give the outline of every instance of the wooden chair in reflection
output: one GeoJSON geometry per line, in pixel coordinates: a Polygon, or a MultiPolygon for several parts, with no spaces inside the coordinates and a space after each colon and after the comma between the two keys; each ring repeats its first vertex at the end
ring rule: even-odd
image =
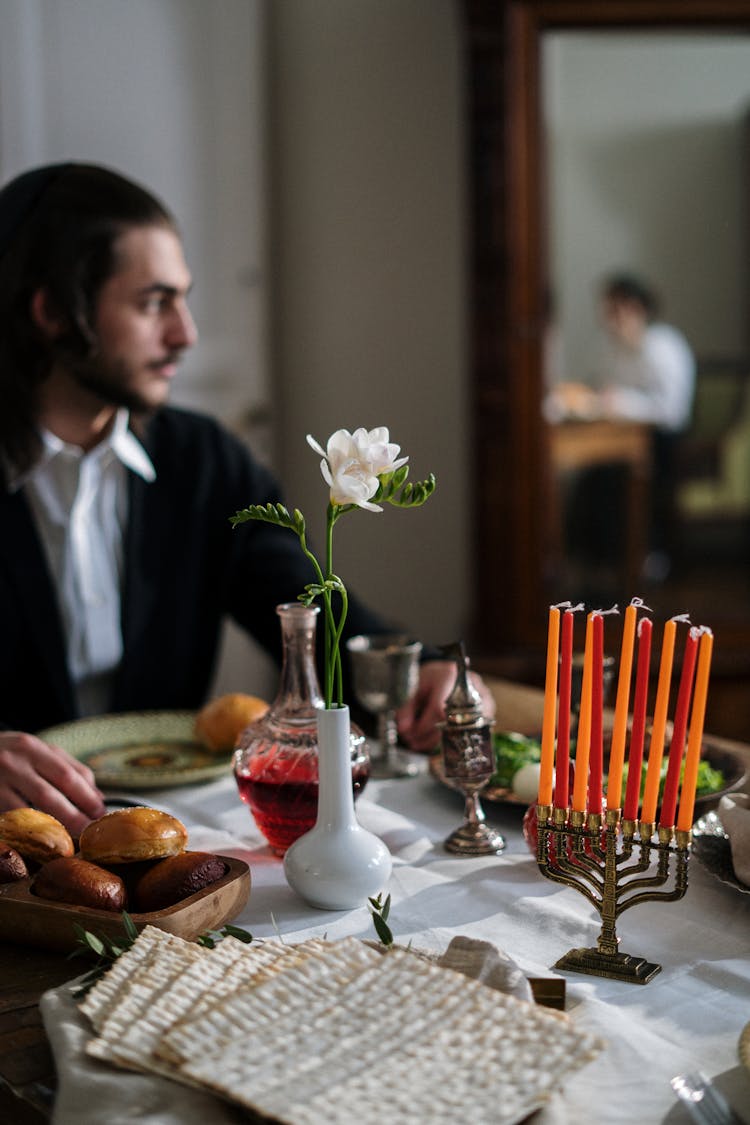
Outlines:
{"type": "Polygon", "coordinates": [[[564,574],[566,544],[564,495],[566,478],[569,474],[609,465],[623,466],[625,470],[625,487],[622,499],[622,528],[623,548],[619,579],[624,585],[625,591],[637,592],[647,550],[650,513],[649,494],[652,472],[652,427],[639,423],[622,421],[592,420],[588,421],[565,421],[549,424],[546,429],[550,470],[550,549],[552,569],[564,574]]]}
{"type": "Polygon", "coordinates": [[[738,561],[746,559],[750,550],[750,360],[699,363],[691,425],[678,440],[676,469],[679,483],[676,492],[676,504],[679,538],[683,554],[718,557],[738,561]]]}

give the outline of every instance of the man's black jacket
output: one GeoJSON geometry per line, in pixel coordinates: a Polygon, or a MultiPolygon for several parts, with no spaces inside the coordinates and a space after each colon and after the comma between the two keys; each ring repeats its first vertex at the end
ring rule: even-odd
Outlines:
{"type": "MultiPolygon", "coordinates": [[[[129,517],[125,548],[122,618],[124,652],[109,709],[114,712],[154,709],[195,709],[203,704],[212,679],[222,620],[230,615],[278,660],[280,653],[280,628],[275,606],[294,600],[314,575],[293,531],[254,521],[232,528],[229,517],[252,503],[279,502],[282,498],[275,478],[254,459],[245,446],[211,418],[174,408],[164,408],[151,418],[141,438],[157,471],[156,481],[149,483],[129,472],[129,517]]],[[[45,555],[23,494],[0,492],[0,726],[33,732],[78,716],[67,667],[61,618],[45,555]]],[[[388,626],[353,598],[345,633],[383,632],[388,626]]]]}

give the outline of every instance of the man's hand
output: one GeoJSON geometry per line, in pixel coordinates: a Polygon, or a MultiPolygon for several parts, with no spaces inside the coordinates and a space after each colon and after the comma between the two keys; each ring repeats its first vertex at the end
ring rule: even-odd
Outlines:
{"type": "Polygon", "coordinates": [[[64,824],[71,833],[77,835],[91,820],[103,815],[106,811],[101,793],[95,785],[92,771],[59,747],[51,746],[31,734],[3,730],[0,734],[0,810],[4,811],[24,807],[33,807],[53,816],[64,824]]]}
{"type": "MultiPolygon", "coordinates": [[[[434,750],[440,743],[440,733],[437,724],[445,720],[444,705],[455,683],[456,673],[454,664],[449,661],[428,661],[420,666],[419,686],[414,697],[397,712],[399,735],[406,746],[411,750],[427,752],[434,750]]],[[[483,713],[486,718],[493,718],[495,714],[495,702],[487,687],[477,674],[469,672],[470,681],[481,696],[483,713]]]]}

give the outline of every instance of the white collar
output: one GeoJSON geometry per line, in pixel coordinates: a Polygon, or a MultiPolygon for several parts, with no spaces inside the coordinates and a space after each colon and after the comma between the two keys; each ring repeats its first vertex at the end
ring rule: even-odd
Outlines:
{"type": "Polygon", "coordinates": [[[156,479],[156,471],[151,460],[142,445],[129,428],[129,412],[125,407],[117,410],[111,432],[89,454],[85,454],[79,447],[66,442],[44,427],[40,427],[39,433],[43,448],[41,457],[31,470],[15,477],[11,476],[10,491],[15,493],[39,470],[43,468],[61,452],[68,451],[79,457],[87,455],[100,459],[110,450],[120,460],[123,465],[136,473],[148,483],[156,479]]]}

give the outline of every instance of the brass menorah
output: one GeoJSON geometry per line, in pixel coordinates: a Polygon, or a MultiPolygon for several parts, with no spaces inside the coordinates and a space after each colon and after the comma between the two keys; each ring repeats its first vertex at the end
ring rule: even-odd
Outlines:
{"type": "Polygon", "coordinates": [[[621,809],[608,809],[603,816],[537,804],[538,832],[537,861],[541,872],[546,878],[573,888],[583,895],[600,914],[602,923],[597,947],[572,949],[555,963],[555,968],[645,985],[661,970],[661,966],[640,956],[619,952],[615,921],[628,908],[650,901],[677,901],[687,890],[691,832],[660,827],[657,833],[653,823],[640,822],[636,839],[636,820],[621,819],[621,809]]]}

